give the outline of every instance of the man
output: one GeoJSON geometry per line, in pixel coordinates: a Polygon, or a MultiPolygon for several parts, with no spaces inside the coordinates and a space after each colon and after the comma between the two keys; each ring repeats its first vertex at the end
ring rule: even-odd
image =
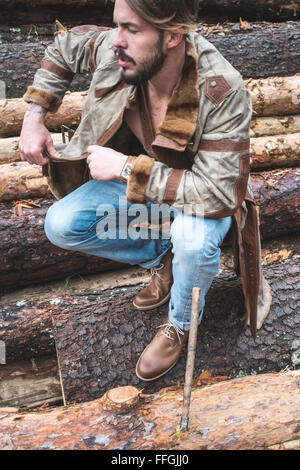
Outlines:
{"type": "Polygon", "coordinates": [[[48,47],[42,64],[24,98],[30,105],[25,117],[20,142],[21,158],[30,162],[46,166],[50,188],[59,201],[48,210],[44,229],[50,241],[58,246],[149,268],[153,275],[152,282],[136,296],[134,304],[138,310],[152,310],[169,300],[169,316],[138,360],[136,372],[140,379],[153,380],[168,372],[176,363],[188,335],[192,287],[201,287],[200,322],[203,312],[206,294],[218,271],[220,259],[220,246],[231,228],[237,270],[241,275],[247,317],[254,337],[267,315],[271,300],[270,290],[260,271],[260,242],[256,210],[249,183],[249,126],[252,113],[251,100],[240,75],[210,43],[198,34],[193,33],[199,2],[192,0],[116,0],[114,10],[115,30],[104,30],[95,26],[81,26],[56,36],[54,45],[48,47]],[[75,73],[93,72],[93,77],[80,124],[69,143],[55,150],[50,135],[42,122],[47,111],[56,111],[75,73]],[[123,237],[121,224],[115,225],[114,236],[108,237],[102,222],[110,223],[115,216],[132,215],[131,208],[134,203],[142,204],[150,214],[154,204],[166,204],[175,211],[169,239],[151,237],[147,238],[123,237]],[[127,200],[122,207],[120,201],[126,196],[127,200]]]}

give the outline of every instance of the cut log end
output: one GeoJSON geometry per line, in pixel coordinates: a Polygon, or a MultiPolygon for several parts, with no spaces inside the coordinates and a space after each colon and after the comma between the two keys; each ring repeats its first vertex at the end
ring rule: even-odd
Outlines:
{"type": "Polygon", "coordinates": [[[103,397],[103,405],[104,409],[108,410],[122,413],[130,410],[136,406],[139,403],[140,399],[141,390],[138,389],[132,386],[124,386],[120,387],[114,388],[106,392],[103,397]]]}

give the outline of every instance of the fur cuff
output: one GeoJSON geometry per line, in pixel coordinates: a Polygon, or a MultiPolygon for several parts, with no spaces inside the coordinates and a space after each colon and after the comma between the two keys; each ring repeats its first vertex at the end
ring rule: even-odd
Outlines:
{"type": "Polygon", "coordinates": [[[145,193],[151,170],[155,160],[145,155],[140,155],[136,160],[132,168],[131,173],[128,180],[126,193],[128,202],[131,203],[145,203],[145,193]]]}
{"type": "Polygon", "coordinates": [[[32,86],[27,87],[27,91],[22,99],[28,103],[34,103],[39,105],[48,111],[53,113],[57,111],[62,101],[61,98],[46,91],[32,86]]]}

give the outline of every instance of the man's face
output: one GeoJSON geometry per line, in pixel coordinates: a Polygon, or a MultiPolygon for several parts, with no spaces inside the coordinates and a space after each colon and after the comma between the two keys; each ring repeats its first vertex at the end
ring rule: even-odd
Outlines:
{"type": "Polygon", "coordinates": [[[151,25],[138,16],[128,5],[125,0],[115,0],[114,21],[118,27],[118,31],[113,44],[116,54],[119,59],[119,64],[123,71],[123,77],[126,82],[130,84],[137,84],[142,80],[148,80],[158,73],[165,61],[166,55],[164,44],[164,34],[159,32],[151,25]]]}

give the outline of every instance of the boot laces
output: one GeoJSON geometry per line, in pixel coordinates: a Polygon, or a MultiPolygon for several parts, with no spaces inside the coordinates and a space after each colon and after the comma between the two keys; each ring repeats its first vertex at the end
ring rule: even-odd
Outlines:
{"type": "Polygon", "coordinates": [[[158,271],[162,270],[164,268],[164,264],[162,264],[157,267],[154,267],[150,268],[151,277],[152,276],[157,275],[162,281],[162,277],[158,271]]]}
{"type": "Polygon", "coordinates": [[[178,327],[177,327],[171,323],[167,323],[159,326],[156,328],[160,328],[165,327],[163,333],[168,339],[174,340],[174,336],[173,338],[171,329],[173,328],[174,329],[176,333],[180,344],[181,344],[181,339],[180,335],[182,335],[183,336],[185,332],[181,329],[178,327]]]}

